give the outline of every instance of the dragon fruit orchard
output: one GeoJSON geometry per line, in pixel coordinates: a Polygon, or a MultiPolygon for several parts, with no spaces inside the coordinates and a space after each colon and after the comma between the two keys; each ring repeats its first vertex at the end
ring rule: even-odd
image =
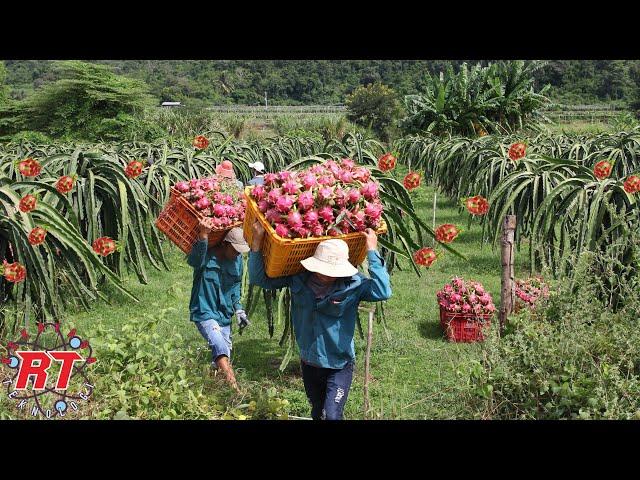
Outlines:
{"type": "Polygon", "coordinates": [[[256,202],[260,211],[275,230],[277,235],[284,238],[302,238],[339,235],[363,231],[368,228],[377,229],[381,224],[383,207],[379,195],[379,183],[371,179],[371,173],[367,168],[358,166],[350,158],[339,161],[329,160],[298,172],[282,171],[278,173],[269,173],[264,176],[264,186],[255,186],[251,191],[251,196],[256,202]]]}
{"type": "Polygon", "coordinates": [[[437,297],[440,307],[446,311],[451,313],[483,315],[495,313],[496,309],[491,296],[480,283],[472,281],[466,281],[458,277],[454,277],[451,282],[445,285],[443,289],[437,292],[437,297]]]}
{"type": "Polygon", "coordinates": [[[213,177],[177,182],[174,187],[203,217],[211,217],[214,228],[219,229],[228,227],[233,224],[244,220],[246,205],[246,200],[243,195],[242,190],[237,187],[234,182],[213,175],[213,177]]]}

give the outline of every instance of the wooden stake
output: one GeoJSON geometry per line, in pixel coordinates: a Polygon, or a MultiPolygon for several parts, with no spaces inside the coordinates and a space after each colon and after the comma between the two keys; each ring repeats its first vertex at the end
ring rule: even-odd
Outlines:
{"type": "Polygon", "coordinates": [[[372,339],[373,329],[374,309],[369,310],[368,318],[367,341],[365,360],[364,397],[364,413],[365,419],[370,409],[369,389],[370,371],[370,358],[372,339]]]}
{"type": "Polygon", "coordinates": [[[499,335],[503,332],[506,324],[508,315],[512,312],[515,299],[514,266],[514,234],[516,226],[516,215],[507,215],[503,222],[503,227],[501,247],[502,272],[501,293],[501,303],[499,315],[499,335]]]}

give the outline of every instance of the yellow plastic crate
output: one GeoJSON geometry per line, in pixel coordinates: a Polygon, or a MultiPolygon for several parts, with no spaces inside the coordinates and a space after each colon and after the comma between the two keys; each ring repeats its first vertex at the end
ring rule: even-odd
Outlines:
{"type": "MultiPolygon", "coordinates": [[[[274,229],[259,210],[256,202],[250,195],[251,187],[245,187],[245,194],[247,205],[243,227],[245,240],[251,245],[253,232],[251,227],[257,218],[266,230],[262,248],[266,276],[273,278],[297,274],[305,270],[300,261],[313,255],[318,244],[325,240],[338,238],[343,240],[349,245],[349,261],[357,268],[365,259],[367,254],[365,237],[359,232],[355,232],[338,236],[329,236],[305,238],[287,239],[281,237],[276,234],[274,229]]],[[[379,235],[387,232],[386,224],[383,219],[380,226],[375,233],[379,235]]]]}

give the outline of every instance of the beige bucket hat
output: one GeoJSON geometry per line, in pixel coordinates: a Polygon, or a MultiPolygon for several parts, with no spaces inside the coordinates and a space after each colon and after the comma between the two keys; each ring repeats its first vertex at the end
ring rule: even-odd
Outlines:
{"type": "Polygon", "coordinates": [[[239,227],[233,227],[227,234],[224,239],[224,241],[231,243],[235,250],[241,253],[245,253],[249,252],[250,248],[244,237],[243,233],[243,229],[239,227]]]}
{"type": "Polygon", "coordinates": [[[307,270],[336,278],[354,276],[359,271],[349,261],[349,249],[347,243],[340,239],[331,239],[320,242],[317,247],[313,256],[302,260],[301,263],[307,270]]]}

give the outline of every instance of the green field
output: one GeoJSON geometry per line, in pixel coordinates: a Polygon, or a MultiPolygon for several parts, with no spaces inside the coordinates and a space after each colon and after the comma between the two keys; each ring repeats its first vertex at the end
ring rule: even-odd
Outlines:
{"type": "MultiPolygon", "coordinates": [[[[375,323],[371,366],[372,380],[370,385],[371,417],[389,419],[440,419],[465,417],[460,397],[464,390],[467,378],[457,373],[466,360],[479,356],[479,345],[449,343],[442,338],[435,295],[437,290],[454,275],[479,281],[490,291],[497,306],[499,301],[500,279],[499,250],[480,244],[480,229],[476,224],[467,230],[468,213],[461,214],[452,202],[438,195],[437,223],[457,223],[463,230],[453,245],[468,257],[468,262],[447,253],[442,255],[434,265],[418,279],[407,263],[403,262],[404,271],[394,271],[392,278],[393,297],[387,302],[387,329],[380,323],[375,323]]],[[[159,327],[160,337],[180,333],[185,340],[185,355],[193,357],[193,364],[185,366],[189,375],[202,375],[210,359],[206,344],[189,320],[187,307],[191,284],[191,271],[180,252],[172,247],[169,256],[170,272],[154,272],[148,285],[140,285],[132,276],[127,285],[140,300],[139,304],[125,300],[109,305],[101,304],[88,313],[69,314],[68,321],[80,331],[97,322],[109,329],[163,312],[159,327]]],[[[252,325],[240,335],[234,332],[233,363],[240,383],[246,392],[256,392],[264,387],[275,387],[278,397],[290,401],[290,415],[308,417],[309,411],[296,356],[282,374],[278,369],[286,349],[277,345],[283,328],[278,324],[273,338],[269,338],[263,304],[259,306],[251,319],[252,325]]],[[[357,363],[355,376],[345,413],[347,419],[363,419],[363,382],[365,341],[356,336],[357,363]]],[[[414,195],[417,208],[430,225],[432,219],[433,189],[422,187],[414,195]]],[[[232,394],[221,380],[208,383],[207,392],[237,405],[247,398],[232,394]]],[[[516,266],[518,271],[527,270],[525,250],[516,266]]]]}

